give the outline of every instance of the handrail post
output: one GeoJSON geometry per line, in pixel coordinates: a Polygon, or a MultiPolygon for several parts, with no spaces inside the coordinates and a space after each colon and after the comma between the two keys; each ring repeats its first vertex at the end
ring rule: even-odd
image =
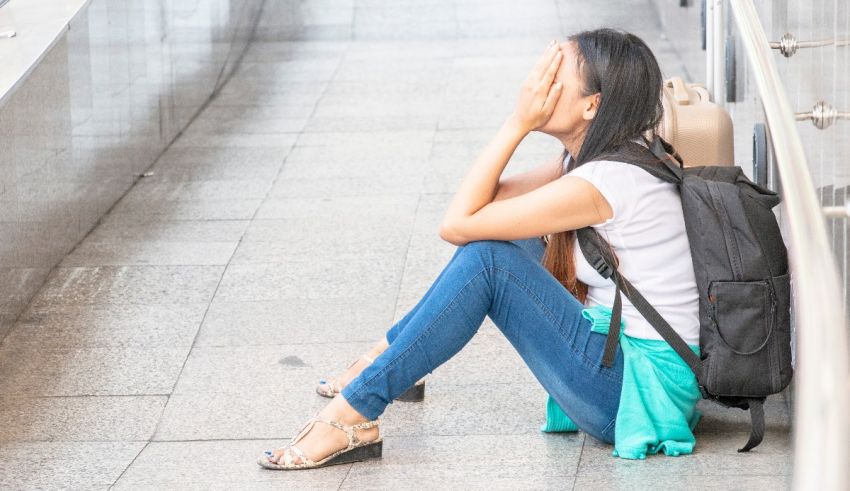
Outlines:
{"type": "Polygon", "coordinates": [[[726,37],[725,8],[724,0],[706,0],[706,87],[710,94],[713,101],[719,104],[723,104],[725,100],[725,49],[724,45],[726,37]]]}

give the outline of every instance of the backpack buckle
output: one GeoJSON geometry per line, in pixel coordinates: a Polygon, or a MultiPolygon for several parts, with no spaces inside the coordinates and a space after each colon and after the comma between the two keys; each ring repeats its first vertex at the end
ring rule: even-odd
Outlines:
{"type": "Polygon", "coordinates": [[[592,265],[597,272],[604,278],[609,278],[613,273],[613,268],[601,257],[597,257],[594,261],[592,265]]]}

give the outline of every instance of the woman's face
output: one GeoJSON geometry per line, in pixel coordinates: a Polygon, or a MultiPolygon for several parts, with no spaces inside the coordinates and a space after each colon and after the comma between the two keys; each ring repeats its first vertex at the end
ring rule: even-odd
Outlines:
{"type": "Polygon", "coordinates": [[[598,95],[582,96],[582,82],[579,72],[577,49],[574,42],[567,41],[561,43],[562,60],[553,82],[563,82],[563,91],[555,106],[552,116],[538,131],[555,136],[564,135],[573,137],[583,134],[593,117],[598,106],[598,95]]]}

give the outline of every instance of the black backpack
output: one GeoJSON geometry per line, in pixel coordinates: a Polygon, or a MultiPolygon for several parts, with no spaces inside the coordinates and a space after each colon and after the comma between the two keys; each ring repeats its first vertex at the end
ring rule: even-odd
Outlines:
{"type": "Polygon", "coordinates": [[[764,435],[763,404],[767,396],[782,391],[789,383],[792,376],[790,330],[790,287],[787,254],[776,218],[771,210],[781,201],[778,195],[751,182],[738,167],[711,166],[683,168],[681,160],[670,145],[658,136],[647,147],[631,142],[621,152],[604,158],[632,164],[667,182],[676,184],[680,193],[699,296],[700,356],[695,355],[673,329],[617,269],[617,261],[609,246],[595,230],[589,227],[577,230],[578,243],[586,259],[602,276],[616,282],[616,291],[611,322],[603,356],[603,366],[612,367],[619,337],[622,302],[621,292],[689,366],[695,374],[703,397],[724,405],[750,411],[752,428],[749,440],[739,452],[749,451],[760,443],[764,435]],[[673,161],[667,153],[674,155],[677,161],[673,161]]]}

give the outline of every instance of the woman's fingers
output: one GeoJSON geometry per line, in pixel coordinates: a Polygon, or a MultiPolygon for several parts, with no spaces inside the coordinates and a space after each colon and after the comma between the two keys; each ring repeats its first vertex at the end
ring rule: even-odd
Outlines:
{"type": "Polygon", "coordinates": [[[563,57],[561,52],[559,49],[555,55],[554,55],[542,77],[541,82],[543,86],[548,88],[552,83],[560,65],[560,63],[563,57]]]}
{"type": "Polygon", "coordinates": [[[553,41],[547,48],[522,86],[514,115],[520,123],[530,131],[540,127],[550,118],[562,90],[560,84],[552,84],[563,57],[558,43],[553,41]]]}
{"type": "Polygon", "coordinates": [[[549,44],[541,57],[535,65],[531,73],[531,77],[535,82],[541,79],[543,75],[551,63],[556,54],[560,51],[559,46],[556,42],[549,44]]]}
{"type": "Polygon", "coordinates": [[[541,111],[545,116],[547,121],[554,111],[554,108],[562,92],[563,84],[560,82],[558,82],[554,84],[553,83],[550,89],[541,111]]]}

